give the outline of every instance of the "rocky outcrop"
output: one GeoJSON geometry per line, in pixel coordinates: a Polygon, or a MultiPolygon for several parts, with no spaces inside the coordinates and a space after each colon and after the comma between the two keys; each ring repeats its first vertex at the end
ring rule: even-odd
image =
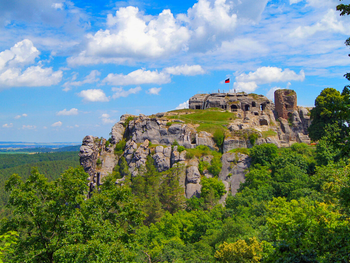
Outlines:
{"type": "MultiPolygon", "coordinates": [[[[250,165],[250,159],[247,155],[240,153],[231,153],[230,150],[240,148],[248,148],[266,143],[272,143],[279,147],[287,147],[296,142],[310,143],[307,130],[311,123],[309,109],[296,106],[296,95],[294,91],[286,90],[280,90],[275,93],[276,106],[265,97],[260,95],[239,93],[235,94],[220,94],[195,96],[190,99],[192,107],[203,109],[216,106],[228,111],[235,112],[236,117],[232,118],[226,126],[223,144],[219,146],[215,143],[213,134],[203,131],[197,131],[200,122],[191,122],[184,118],[179,118],[184,114],[193,113],[193,110],[188,112],[184,111],[161,113],[151,116],[139,115],[141,116],[127,115],[121,116],[120,121],[112,127],[111,137],[108,141],[92,136],[85,136],[80,151],[80,162],[89,176],[91,190],[103,183],[103,177],[112,173],[116,165],[121,162],[126,163],[119,157],[124,157],[132,176],[140,176],[148,158],[153,160],[156,168],[160,173],[175,167],[180,169],[180,183],[184,188],[184,195],[188,198],[201,196],[201,177],[210,178],[214,176],[206,169],[201,175],[198,168],[200,161],[210,163],[214,157],[210,155],[195,157],[189,149],[202,145],[209,147],[212,150],[224,152],[221,159],[222,167],[219,177],[226,187],[227,193],[219,202],[224,203],[228,193],[236,194],[241,183],[245,181],[245,175],[250,165]],[[120,145],[125,145],[124,149],[120,152],[120,145]],[[117,145],[119,149],[114,152],[117,145]]],[[[123,179],[118,179],[118,183],[123,183],[123,179]]]]}

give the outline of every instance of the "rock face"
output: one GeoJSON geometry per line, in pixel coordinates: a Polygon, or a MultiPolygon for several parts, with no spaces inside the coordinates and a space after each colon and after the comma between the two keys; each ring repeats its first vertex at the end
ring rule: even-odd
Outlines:
{"type": "MultiPolygon", "coordinates": [[[[138,176],[148,158],[152,158],[155,166],[160,173],[177,166],[180,170],[180,183],[184,188],[184,195],[188,198],[201,196],[201,177],[205,176],[209,178],[214,176],[206,170],[201,174],[198,167],[200,162],[211,162],[213,155],[195,157],[186,150],[202,145],[207,146],[212,150],[219,151],[212,134],[204,131],[197,131],[198,124],[186,123],[177,116],[187,112],[169,112],[148,116],[142,115],[138,116],[128,115],[121,116],[120,121],[112,127],[111,137],[108,141],[92,136],[85,136],[80,151],[80,162],[89,176],[90,190],[103,183],[102,178],[113,172],[115,165],[126,162],[131,175],[138,176]],[[115,153],[115,148],[120,149],[120,145],[125,145],[122,152],[115,153]]],[[[238,192],[241,183],[245,181],[245,175],[250,165],[250,159],[247,155],[239,153],[229,153],[230,150],[238,148],[247,148],[265,143],[272,143],[279,147],[287,147],[296,142],[310,143],[307,130],[311,123],[309,109],[296,106],[297,100],[295,92],[290,90],[276,90],[275,95],[275,104],[262,95],[238,93],[234,94],[199,94],[190,98],[190,109],[204,109],[212,107],[217,107],[227,111],[235,112],[236,118],[226,125],[227,129],[223,143],[220,150],[224,153],[221,158],[222,169],[218,177],[223,181],[227,191],[234,195],[238,192]]],[[[219,201],[224,204],[227,194],[219,201]]],[[[119,179],[118,183],[123,183],[123,179],[119,179]]]]}

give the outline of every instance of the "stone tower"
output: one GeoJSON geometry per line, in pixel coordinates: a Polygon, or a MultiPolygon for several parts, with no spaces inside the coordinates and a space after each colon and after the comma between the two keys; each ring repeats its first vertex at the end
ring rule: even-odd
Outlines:
{"type": "Polygon", "coordinates": [[[297,96],[295,91],[290,89],[279,89],[274,92],[275,107],[278,117],[281,117],[285,119],[288,119],[290,113],[291,115],[296,109],[297,111],[297,96]]]}

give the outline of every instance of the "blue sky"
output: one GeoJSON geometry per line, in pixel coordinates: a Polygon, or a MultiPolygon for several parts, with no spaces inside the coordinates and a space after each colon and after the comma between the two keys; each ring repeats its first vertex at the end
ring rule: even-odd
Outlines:
{"type": "Polygon", "coordinates": [[[46,142],[81,141],[85,135],[103,136],[107,138],[113,124],[118,121],[122,114],[152,114],[186,106],[188,99],[197,93],[204,93],[235,88],[240,91],[262,94],[272,98],[273,91],[279,88],[292,88],[298,93],[298,105],[312,106],[317,95],[326,87],[333,87],[341,91],[348,82],[343,76],[349,69],[350,61],[348,48],[343,43],[350,35],[350,17],[340,17],[335,8],[339,0],[244,0],[154,1],[146,0],[115,1],[17,0],[0,0],[0,141],[27,141],[46,142]],[[226,78],[232,79],[230,84],[223,83],[226,78]]]}

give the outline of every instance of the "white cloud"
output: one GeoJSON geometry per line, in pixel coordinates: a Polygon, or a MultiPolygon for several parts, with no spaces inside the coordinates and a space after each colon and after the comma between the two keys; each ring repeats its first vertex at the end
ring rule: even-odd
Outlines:
{"type": "Polygon", "coordinates": [[[185,12],[174,17],[170,10],[163,10],[160,14],[153,16],[143,14],[137,7],[130,6],[119,8],[115,15],[109,14],[107,17],[107,29],[101,29],[95,33],[86,35],[86,40],[81,46],[81,51],[78,55],[68,58],[68,64],[73,65],[84,65],[102,63],[120,63],[168,58],[177,54],[181,54],[189,52],[201,52],[209,50],[214,47],[219,46],[222,41],[232,39],[235,30],[238,24],[238,18],[244,24],[250,23],[255,23],[259,21],[262,13],[266,6],[268,0],[247,0],[243,1],[239,0],[200,0],[185,12]]]}
{"type": "Polygon", "coordinates": [[[111,124],[116,122],[116,121],[115,119],[111,119],[109,114],[102,114],[100,118],[102,119],[102,123],[105,124],[111,124]]]}
{"type": "Polygon", "coordinates": [[[50,126],[54,127],[58,127],[62,126],[62,122],[60,121],[54,123],[50,126]]]}
{"type": "Polygon", "coordinates": [[[244,91],[250,93],[248,92],[252,92],[256,90],[258,86],[256,83],[257,82],[251,81],[253,82],[235,82],[234,85],[234,89],[236,89],[236,91],[244,91]]]}
{"type": "Polygon", "coordinates": [[[36,126],[34,125],[23,125],[22,128],[23,130],[27,130],[25,129],[29,130],[36,129],[36,126]]]}
{"type": "Polygon", "coordinates": [[[112,96],[113,100],[114,99],[121,97],[126,97],[132,94],[135,94],[142,90],[141,87],[137,87],[135,88],[130,88],[129,90],[125,90],[122,88],[112,88],[112,90],[114,93],[112,96]]]}
{"type": "Polygon", "coordinates": [[[19,115],[17,115],[13,118],[18,119],[22,117],[27,117],[28,115],[24,113],[25,114],[19,115]]]}
{"type": "Polygon", "coordinates": [[[176,108],[176,110],[183,109],[188,109],[189,107],[189,100],[186,101],[186,102],[179,104],[176,108]]]}
{"type": "Polygon", "coordinates": [[[320,21],[313,25],[309,26],[299,26],[295,31],[290,34],[291,37],[304,38],[312,36],[318,32],[326,31],[339,33],[346,34],[350,31],[350,26],[345,26],[341,20],[340,19],[339,13],[332,9],[330,9],[324,16],[320,21]]]}
{"type": "Polygon", "coordinates": [[[159,91],[160,92],[162,88],[160,86],[159,88],[153,87],[154,88],[150,88],[146,93],[153,95],[159,95],[159,91]]]}
{"type": "Polygon", "coordinates": [[[165,72],[172,75],[183,75],[192,76],[202,74],[206,73],[205,72],[205,71],[200,65],[196,65],[188,66],[186,63],[185,65],[173,67],[169,67],[164,69],[164,73],[165,72]]]}
{"type": "Polygon", "coordinates": [[[58,9],[63,10],[63,3],[53,3],[52,6],[54,9],[58,9]]]}
{"type": "Polygon", "coordinates": [[[62,71],[53,71],[52,68],[44,68],[40,65],[36,66],[31,66],[23,70],[23,67],[27,65],[35,62],[35,58],[39,56],[40,52],[35,48],[30,40],[26,39],[20,42],[19,42],[13,46],[10,50],[6,50],[0,53],[0,84],[2,88],[19,87],[28,87],[49,86],[57,84],[61,81],[62,77],[62,71]]]}
{"type": "Polygon", "coordinates": [[[293,71],[288,69],[282,70],[281,68],[273,67],[260,67],[255,72],[251,72],[247,74],[243,73],[236,77],[236,81],[234,84],[235,89],[240,91],[253,92],[257,88],[259,84],[264,84],[277,82],[296,81],[304,81],[305,77],[305,73],[302,69],[299,74],[298,74],[293,71]]]}
{"type": "Polygon", "coordinates": [[[79,55],[68,60],[68,64],[88,64],[93,63],[90,58],[97,57],[107,58],[110,57],[125,59],[140,58],[159,58],[163,56],[168,56],[185,48],[187,42],[190,37],[190,33],[188,29],[177,22],[170,10],[163,10],[159,15],[152,18],[149,16],[144,16],[137,7],[128,6],[120,8],[113,17],[110,13],[107,17],[107,23],[108,29],[104,30],[100,30],[94,34],[89,34],[86,36],[87,42],[86,50],[82,51],[79,55]]]}
{"type": "Polygon", "coordinates": [[[102,81],[111,85],[130,85],[151,84],[164,84],[168,83],[172,80],[171,79],[169,75],[162,72],[146,70],[144,69],[139,69],[137,70],[132,72],[127,75],[121,74],[110,74],[102,81]]]}
{"type": "Polygon", "coordinates": [[[74,108],[73,108],[69,110],[67,110],[65,109],[61,111],[57,112],[56,116],[57,115],[67,115],[65,116],[73,115],[77,115],[78,113],[78,109],[74,108]]]}
{"type": "Polygon", "coordinates": [[[35,59],[40,55],[40,52],[36,49],[31,41],[27,39],[24,39],[24,40],[17,43],[12,47],[11,46],[10,50],[6,50],[0,53],[0,70],[2,70],[8,67],[15,67],[27,65],[33,63],[34,63],[35,59]]]}
{"type": "Polygon", "coordinates": [[[82,97],[84,102],[105,102],[109,101],[109,99],[101,89],[87,89],[89,90],[84,90],[79,93],[78,92],[78,96],[82,97]]]}
{"type": "Polygon", "coordinates": [[[65,82],[63,85],[64,88],[63,91],[67,91],[71,90],[71,87],[74,86],[81,86],[85,84],[91,84],[99,81],[100,79],[97,77],[101,75],[101,73],[97,70],[92,70],[84,79],[83,81],[73,81],[77,78],[77,74],[74,74],[72,78],[72,81],[65,82]]]}
{"type": "Polygon", "coordinates": [[[9,128],[13,127],[13,123],[9,123],[11,124],[5,124],[1,126],[4,128],[9,128]]]}
{"type": "Polygon", "coordinates": [[[300,71],[299,75],[293,71],[285,68],[284,72],[281,68],[273,67],[259,67],[255,72],[251,72],[247,74],[243,73],[236,77],[236,81],[239,82],[250,82],[254,81],[258,84],[263,84],[277,82],[282,82],[294,80],[297,81],[303,81],[305,78],[305,74],[303,70],[300,71]]]}

